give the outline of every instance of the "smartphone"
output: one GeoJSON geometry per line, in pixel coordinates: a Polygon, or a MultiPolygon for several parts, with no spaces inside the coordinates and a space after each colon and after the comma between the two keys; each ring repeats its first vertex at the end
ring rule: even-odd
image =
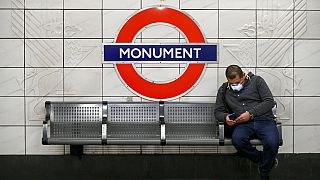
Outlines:
{"type": "Polygon", "coordinates": [[[235,113],[233,113],[228,116],[230,120],[234,120],[239,116],[235,113]]]}

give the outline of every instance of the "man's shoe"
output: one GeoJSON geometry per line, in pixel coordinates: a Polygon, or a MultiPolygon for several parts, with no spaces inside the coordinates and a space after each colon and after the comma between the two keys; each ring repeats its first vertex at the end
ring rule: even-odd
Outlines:
{"type": "Polygon", "coordinates": [[[272,168],[272,169],[277,168],[277,167],[279,163],[277,158],[276,157],[273,163],[272,168]]]}
{"type": "MultiPolygon", "coordinates": [[[[277,158],[275,158],[274,162],[273,162],[271,170],[272,169],[277,168],[277,167],[279,163],[277,158]]],[[[261,178],[261,179],[266,178],[264,179],[268,179],[268,177],[260,176],[261,178]]],[[[258,170],[259,176],[260,174],[259,163],[258,164],[258,170]]]]}

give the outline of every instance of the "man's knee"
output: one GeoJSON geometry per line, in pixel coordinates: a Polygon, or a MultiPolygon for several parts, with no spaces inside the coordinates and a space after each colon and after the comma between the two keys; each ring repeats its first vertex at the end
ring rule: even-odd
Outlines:
{"type": "Polygon", "coordinates": [[[245,137],[241,136],[238,135],[240,134],[233,133],[232,138],[232,144],[237,148],[241,148],[245,146],[246,146],[249,141],[249,139],[245,137]]]}
{"type": "Polygon", "coordinates": [[[277,138],[267,138],[263,141],[263,145],[264,149],[271,151],[275,153],[279,152],[278,151],[279,145],[279,139],[277,138]]]}

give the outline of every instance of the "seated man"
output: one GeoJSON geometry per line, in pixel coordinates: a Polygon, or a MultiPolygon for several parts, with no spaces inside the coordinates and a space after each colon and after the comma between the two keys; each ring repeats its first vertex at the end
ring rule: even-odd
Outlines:
{"type": "Polygon", "coordinates": [[[279,144],[279,136],[278,132],[272,111],[274,104],[274,100],[271,91],[262,77],[254,75],[251,72],[246,75],[238,65],[230,65],[226,70],[225,74],[228,81],[220,87],[217,94],[215,112],[215,116],[217,120],[224,122],[229,126],[234,128],[232,135],[232,142],[239,154],[244,156],[256,163],[258,163],[258,168],[261,179],[269,179],[269,174],[272,168],[277,162],[276,156],[278,152],[279,144]],[[263,151],[259,151],[250,144],[250,140],[255,136],[262,140],[263,147],[263,151]]]}

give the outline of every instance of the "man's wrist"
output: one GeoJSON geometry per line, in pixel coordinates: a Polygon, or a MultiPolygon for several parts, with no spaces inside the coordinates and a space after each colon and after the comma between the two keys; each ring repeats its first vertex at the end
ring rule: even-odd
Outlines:
{"type": "Polygon", "coordinates": [[[249,113],[249,119],[254,119],[254,116],[252,112],[248,111],[245,111],[249,113]]]}

